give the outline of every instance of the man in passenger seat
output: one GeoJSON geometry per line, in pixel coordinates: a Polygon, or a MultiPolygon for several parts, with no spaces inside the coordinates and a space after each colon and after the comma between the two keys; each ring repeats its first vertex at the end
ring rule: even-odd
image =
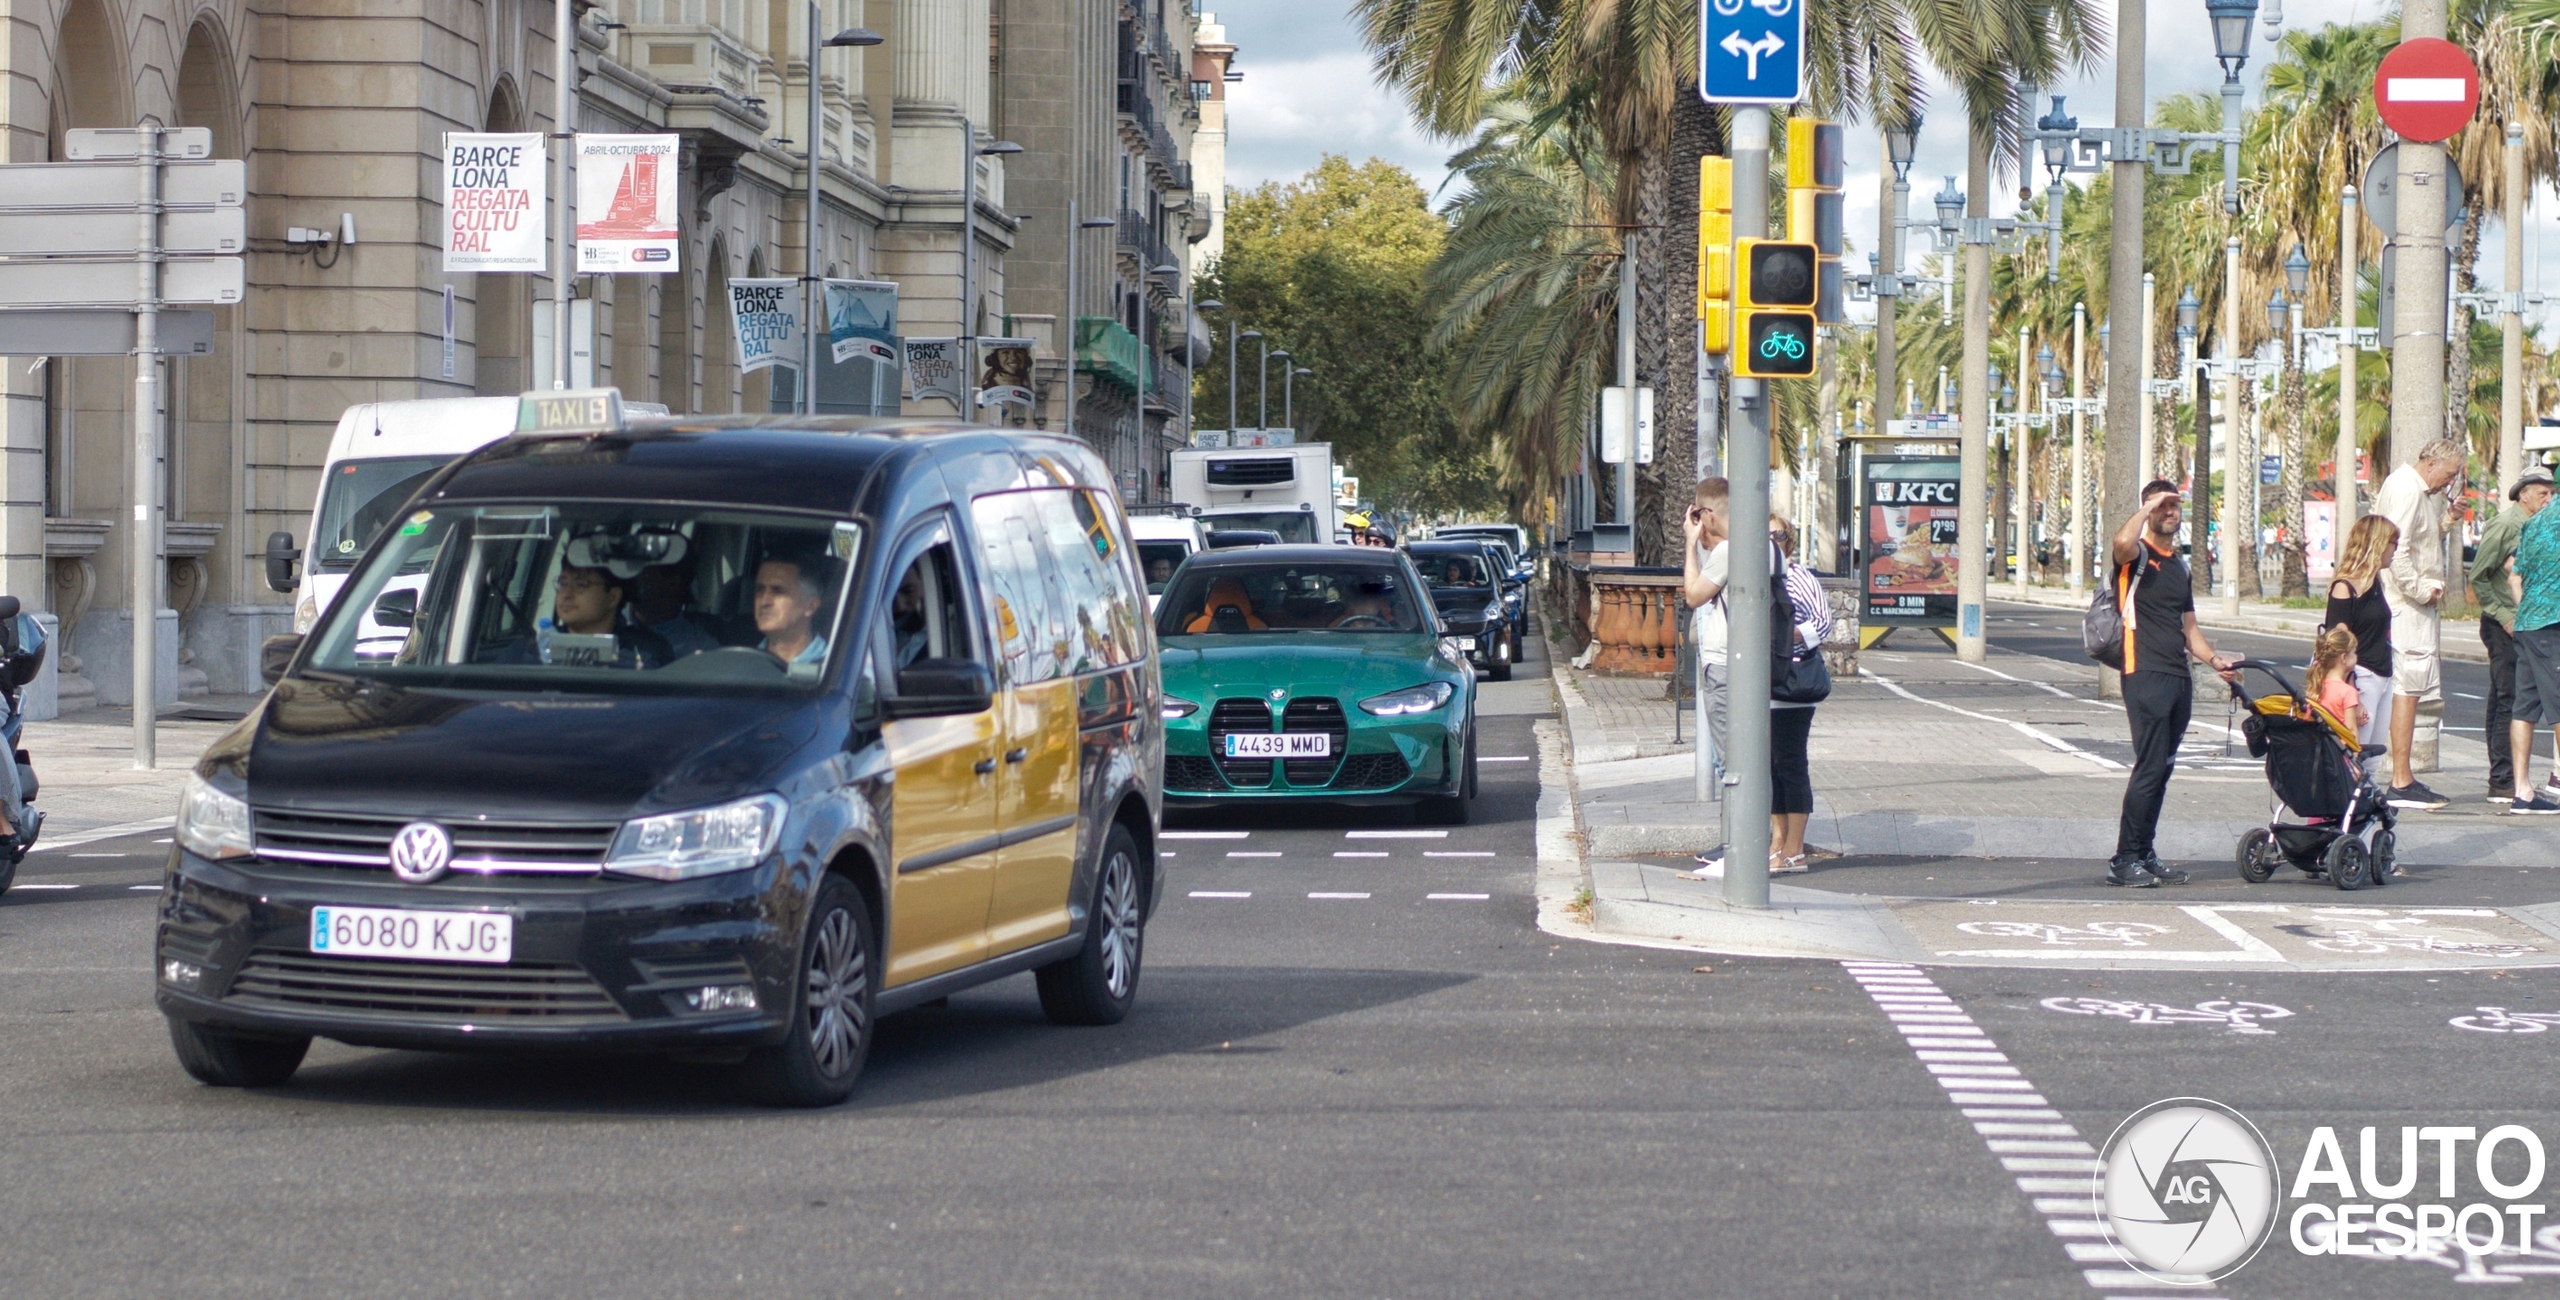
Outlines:
{"type": "Polygon", "coordinates": [[[829,584],[825,561],[817,557],[776,556],[765,559],[757,568],[753,592],[753,609],[756,627],[763,635],[759,646],[782,661],[795,675],[814,674],[825,661],[829,642],[816,623],[829,584]]]}
{"type": "Polygon", "coordinates": [[[697,652],[720,648],[722,642],[691,612],[694,566],[690,556],[673,564],[653,565],[643,568],[634,581],[632,611],[638,623],[666,641],[672,658],[681,658],[697,652]]]}

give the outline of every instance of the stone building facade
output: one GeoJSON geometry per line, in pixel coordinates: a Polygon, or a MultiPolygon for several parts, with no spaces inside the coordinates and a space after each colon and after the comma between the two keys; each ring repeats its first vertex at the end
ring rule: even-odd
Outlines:
{"type": "MultiPolygon", "coordinates": [[[[1133,344],[1141,321],[1165,361],[1188,355],[1187,275],[1153,284],[1141,262],[1207,234],[1208,199],[1194,193],[1189,153],[1199,116],[1187,92],[1196,17],[1183,0],[818,0],[823,32],[867,26],[885,39],[873,48],[822,49],[817,60],[822,195],[816,256],[804,246],[809,5],[721,0],[577,0],[575,131],[678,134],[683,242],[678,274],[576,277],[571,294],[591,300],[593,381],[684,412],[760,411],[773,404],[768,373],[742,374],[725,303],[731,277],[820,274],[897,280],[907,335],[1020,334],[1036,339],[1041,405],[1000,418],[1059,427],[1067,376],[1080,380],[1076,428],[1115,460],[1133,497],[1152,495],[1157,447],[1187,371],[1139,363],[1133,344]],[[963,230],[976,232],[975,302],[963,302],[963,230]],[[1085,255],[1071,311],[1063,275],[1070,237],[1085,255]],[[1067,203],[1113,228],[1069,236],[1067,203]],[[977,169],[975,220],[963,222],[964,166],[977,169]]],[[[164,648],[159,694],[256,691],[259,641],[293,626],[293,609],[264,584],[260,561],[268,532],[306,533],[328,439],[344,408],[357,402],[521,392],[541,376],[535,308],[548,315],[548,276],[443,273],[440,143],[452,131],[553,131],[554,6],[535,0],[421,0],[381,7],[294,0],[14,0],[0,17],[0,145],[8,162],[59,160],[68,128],[153,123],[211,128],[217,156],[247,160],[250,244],[246,300],[218,310],[211,354],[166,361],[164,648]],[[356,242],[327,249],[285,242],[288,226],[335,228],[351,216],[356,242]],[[446,289],[454,295],[454,366],[443,365],[446,289]]],[[[32,711],[129,702],[133,531],[128,469],[130,358],[0,358],[0,588],[62,620],[58,683],[36,693],[32,711]]],[[[909,414],[951,415],[946,403],[908,401],[909,414]]]]}

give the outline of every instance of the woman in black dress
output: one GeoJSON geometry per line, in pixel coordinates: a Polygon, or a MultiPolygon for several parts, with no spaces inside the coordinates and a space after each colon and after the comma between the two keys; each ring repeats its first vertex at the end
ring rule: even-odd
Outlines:
{"type": "Polygon", "coordinates": [[[2366,515],[2354,523],[2328,589],[2324,627],[2344,626],[2356,639],[2356,667],[2353,675],[2363,706],[2366,724],[2359,738],[2365,747],[2368,774],[2379,773],[2378,762],[2387,747],[2389,731],[2389,695],[2392,670],[2391,617],[2378,578],[2397,550],[2398,528],[2382,515],[2366,515]]]}

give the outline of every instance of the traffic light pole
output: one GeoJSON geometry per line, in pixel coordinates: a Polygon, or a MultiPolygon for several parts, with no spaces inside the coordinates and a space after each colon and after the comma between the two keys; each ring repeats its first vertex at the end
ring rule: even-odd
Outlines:
{"type": "MultiPolygon", "coordinates": [[[[2397,231],[2394,237],[2395,319],[2379,322],[2392,339],[2389,468],[2412,463],[2428,443],[2446,436],[2444,373],[2448,283],[2444,212],[2425,197],[2444,192],[2448,153],[2443,144],[2404,139],[2397,145],[2397,231]]],[[[2447,22],[2447,0],[2404,0],[2400,36],[2402,43],[2422,37],[2444,38],[2447,22]]],[[[2374,473],[2377,491],[2386,470],[2377,464],[2374,473]]]]}
{"type": "MultiPolygon", "coordinates": [[[[1728,619],[1728,716],[1725,767],[1726,842],[1722,897],[1732,905],[1756,908],[1768,907],[1771,785],[1770,734],[1771,645],[1770,498],[1770,420],[1764,379],[1736,377],[1731,381],[1732,411],[1728,426],[1728,581],[1724,592],[1728,619]]],[[[1736,240],[1765,237],[1768,231],[1769,112],[1765,107],[1736,106],[1731,115],[1733,230],[1736,240]]],[[[1737,318],[1735,347],[1748,347],[1747,331],[1737,318]]]]}
{"type": "Polygon", "coordinates": [[[1620,279],[1617,309],[1617,380],[1623,406],[1622,417],[1626,443],[1614,474],[1614,523],[1633,525],[1633,483],[1637,435],[1636,418],[1635,313],[1637,286],[1635,247],[1638,232],[1632,225],[1621,231],[1620,279]]]}
{"type": "Polygon", "coordinates": [[[1960,479],[1957,541],[1958,601],[1957,653],[1960,660],[1978,663],[1985,659],[1985,602],[1989,548],[1988,471],[1991,404],[1988,390],[1990,233],[1988,215],[1990,160],[1988,148],[1976,135],[1969,144],[1962,278],[1964,291],[1961,351],[1960,479]]]}

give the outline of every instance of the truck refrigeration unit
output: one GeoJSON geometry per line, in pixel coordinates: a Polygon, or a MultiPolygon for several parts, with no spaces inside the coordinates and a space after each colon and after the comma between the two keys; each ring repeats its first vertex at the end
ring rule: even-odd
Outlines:
{"type": "Polygon", "coordinates": [[[1337,518],[1329,443],[1311,443],[1246,449],[1200,448],[1174,450],[1171,454],[1171,494],[1174,500],[1197,508],[1200,521],[1213,532],[1223,529],[1258,529],[1273,532],[1286,543],[1322,543],[1334,540],[1337,518]]]}

